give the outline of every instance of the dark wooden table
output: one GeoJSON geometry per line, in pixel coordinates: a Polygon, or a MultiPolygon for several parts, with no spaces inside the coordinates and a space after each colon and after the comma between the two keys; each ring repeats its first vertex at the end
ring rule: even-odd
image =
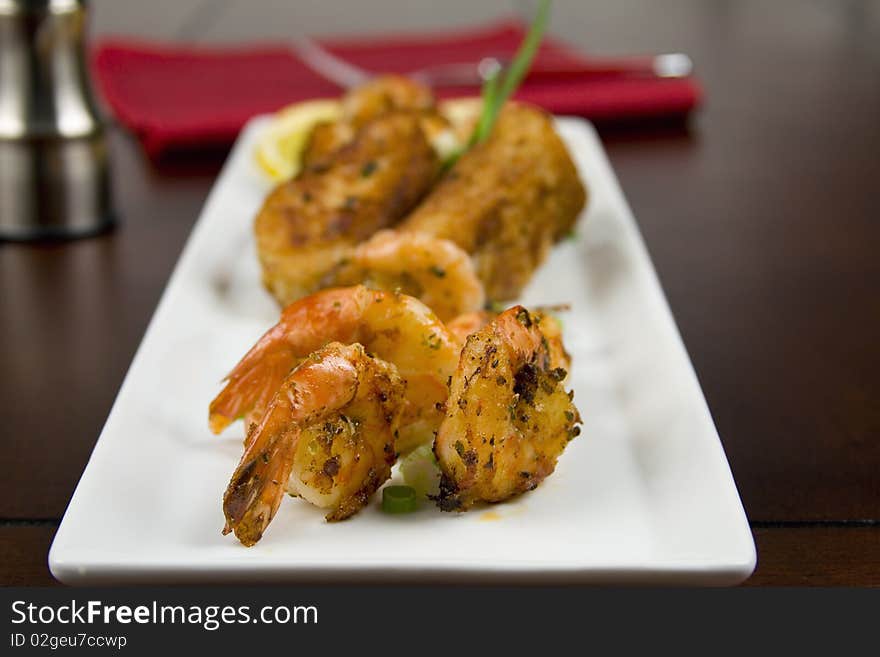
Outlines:
{"type": "MultiPolygon", "coordinates": [[[[635,52],[681,50],[694,57],[707,90],[707,105],[688,127],[663,125],[602,129],[605,144],[642,230],[715,419],[752,526],[758,550],[758,568],[748,584],[880,585],[880,216],[877,199],[880,170],[880,12],[873,2],[712,3],[643,3],[628,21],[611,20],[601,6],[588,3],[583,26],[563,19],[558,30],[571,41],[586,32],[593,51],[635,52]]],[[[115,195],[121,223],[114,233],[60,245],[0,245],[0,415],[4,419],[0,447],[0,584],[50,585],[46,556],[52,537],[172,268],[219,169],[222,157],[176,158],[159,170],[147,164],[133,139],[115,128],[111,133],[115,195]]],[[[559,12],[576,12],[569,2],[559,12]]]]}

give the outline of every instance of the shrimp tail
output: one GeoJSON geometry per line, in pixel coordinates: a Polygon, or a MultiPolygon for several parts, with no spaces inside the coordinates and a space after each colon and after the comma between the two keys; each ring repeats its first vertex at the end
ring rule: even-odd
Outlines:
{"type": "Polygon", "coordinates": [[[297,359],[284,338],[282,326],[275,326],[260,339],[225,378],[226,385],[209,405],[209,426],[212,433],[219,434],[231,423],[255,411],[259,413],[266,408],[285,377],[297,363],[297,359]]]}
{"type": "Polygon", "coordinates": [[[224,495],[223,506],[226,521],[223,531],[224,536],[232,531],[244,546],[251,546],[258,542],[274,515],[283,496],[286,484],[292,469],[297,433],[295,429],[275,435],[265,451],[253,454],[242,461],[233,476],[224,495]],[[278,454],[274,459],[270,454],[278,454]]]}
{"type": "Polygon", "coordinates": [[[281,390],[273,399],[258,425],[254,425],[249,432],[245,452],[231,479],[223,498],[223,506],[226,522],[223,532],[224,536],[232,530],[244,545],[249,546],[259,541],[263,532],[273,518],[282,498],[292,471],[297,442],[301,431],[298,424],[289,420],[292,401],[289,391],[281,390]]]}
{"type": "MultiPolygon", "coordinates": [[[[258,424],[254,424],[248,434],[245,451],[230,481],[223,498],[223,509],[225,517],[224,535],[233,532],[243,545],[251,546],[258,542],[277,511],[294,468],[295,455],[305,426],[331,409],[339,408],[354,397],[358,389],[358,368],[346,355],[333,352],[342,345],[333,343],[319,354],[314,354],[283,379],[258,424]]],[[[358,345],[350,350],[363,352],[363,348],[358,345]]]]}

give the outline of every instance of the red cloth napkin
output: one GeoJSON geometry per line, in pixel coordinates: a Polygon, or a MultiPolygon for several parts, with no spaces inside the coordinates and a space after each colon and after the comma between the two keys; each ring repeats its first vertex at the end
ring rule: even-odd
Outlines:
{"type": "MultiPolygon", "coordinates": [[[[168,149],[230,144],[246,121],[253,115],[273,111],[289,103],[309,98],[340,95],[341,89],[303,64],[285,43],[248,47],[196,48],[117,39],[106,40],[95,49],[92,66],[102,94],[118,119],[136,133],[150,157],[157,158],[168,149]]],[[[536,104],[558,114],[572,114],[598,120],[685,115],[699,104],[702,90],[694,78],[676,79],[603,77],[549,78],[536,76],[523,82],[515,97],[536,104]]],[[[353,64],[371,71],[404,73],[444,63],[476,62],[485,56],[503,57],[513,55],[525,32],[520,23],[506,22],[473,31],[321,41],[322,45],[353,64]]],[[[588,64],[590,60],[550,37],[543,42],[534,67],[588,64]]],[[[437,89],[441,98],[479,94],[477,87],[437,89]]]]}

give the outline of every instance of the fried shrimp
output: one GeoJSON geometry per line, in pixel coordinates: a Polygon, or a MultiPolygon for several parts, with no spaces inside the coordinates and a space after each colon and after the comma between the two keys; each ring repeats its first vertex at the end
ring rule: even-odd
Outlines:
{"type": "Polygon", "coordinates": [[[394,113],[379,117],[363,126],[352,140],[319,165],[308,166],[294,179],[281,183],[269,194],[255,220],[254,228],[264,285],[283,306],[318,289],[321,278],[343,257],[349,248],[373,235],[377,230],[392,225],[412,209],[427,191],[435,176],[438,164],[437,156],[424,135],[418,116],[405,113],[394,113]]]}
{"type": "MultiPolygon", "coordinates": [[[[569,310],[568,305],[557,305],[548,307],[540,307],[533,309],[532,316],[537,319],[547,341],[547,346],[551,354],[551,361],[555,367],[569,368],[570,358],[564,347],[562,340],[561,324],[552,313],[569,310]]],[[[447,328],[463,349],[466,342],[467,337],[483,328],[498,316],[499,312],[493,310],[484,309],[461,314],[446,323],[447,328]]]]}
{"type": "Polygon", "coordinates": [[[390,477],[390,469],[395,459],[393,439],[404,403],[404,383],[393,365],[368,355],[362,345],[330,343],[308,357],[286,377],[274,395],[259,424],[253,426],[246,450],[232,477],[223,499],[226,524],[223,533],[233,532],[245,546],[258,542],[274,516],[286,490],[329,512],[325,518],[329,521],[343,520],[364,507],[373,493],[390,477]]]}
{"type": "Polygon", "coordinates": [[[396,446],[398,451],[406,451],[431,438],[443,417],[442,404],[447,395],[447,382],[458,362],[459,345],[436,315],[417,299],[401,294],[372,290],[362,286],[323,290],[288,306],[282,313],[279,323],[264,334],[226,378],[226,386],[209,405],[209,423],[213,433],[219,433],[234,420],[243,418],[248,426],[259,419],[290,370],[311,353],[332,341],[348,344],[360,343],[372,354],[395,365],[407,383],[406,396],[407,401],[396,446]]]}
{"type": "Polygon", "coordinates": [[[558,323],[551,317],[531,313],[521,306],[516,306],[502,313],[487,325],[468,337],[451,384],[446,416],[440,428],[433,448],[442,474],[437,502],[442,510],[465,510],[480,501],[499,502],[534,488],[554,470],[558,458],[570,440],[579,434],[580,416],[564,386],[569,359],[562,347],[558,323]]]}
{"type": "Polygon", "coordinates": [[[419,299],[428,306],[443,320],[448,320],[461,314],[481,308],[484,303],[484,292],[469,255],[451,241],[417,233],[402,233],[392,230],[384,230],[354,248],[325,278],[324,284],[328,287],[361,283],[371,288],[393,291],[397,290],[419,299]]]}
{"type": "Polygon", "coordinates": [[[550,116],[537,108],[517,103],[509,103],[504,107],[489,138],[466,151],[427,196],[397,228],[402,231],[420,232],[451,240],[472,256],[489,299],[502,301],[517,297],[535,270],[545,259],[552,245],[569,232],[585,204],[586,192],[564,143],[556,133],[550,116]]]}

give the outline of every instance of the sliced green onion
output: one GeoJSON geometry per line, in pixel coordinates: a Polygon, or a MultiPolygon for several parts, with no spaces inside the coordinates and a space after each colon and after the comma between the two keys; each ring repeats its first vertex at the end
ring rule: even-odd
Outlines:
{"type": "Polygon", "coordinates": [[[408,513],[417,509],[417,503],[416,492],[411,486],[397,485],[384,487],[382,497],[382,510],[387,513],[394,514],[408,513]]]}
{"type": "Polygon", "coordinates": [[[425,499],[430,495],[435,495],[439,493],[440,472],[431,444],[423,444],[401,458],[399,462],[399,471],[406,485],[410,486],[414,489],[418,499],[425,499]]]}

